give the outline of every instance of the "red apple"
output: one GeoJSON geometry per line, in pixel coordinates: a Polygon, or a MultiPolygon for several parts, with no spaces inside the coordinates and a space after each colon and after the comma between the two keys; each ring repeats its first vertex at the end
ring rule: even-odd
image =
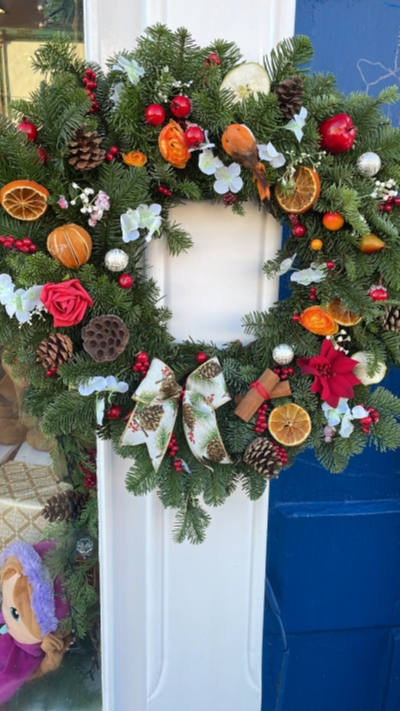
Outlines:
{"type": "Polygon", "coordinates": [[[332,117],[324,121],[318,128],[321,138],[320,144],[323,149],[331,153],[341,153],[350,149],[354,142],[356,135],[356,128],[353,123],[352,118],[347,114],[337,114],[332,117]]]}

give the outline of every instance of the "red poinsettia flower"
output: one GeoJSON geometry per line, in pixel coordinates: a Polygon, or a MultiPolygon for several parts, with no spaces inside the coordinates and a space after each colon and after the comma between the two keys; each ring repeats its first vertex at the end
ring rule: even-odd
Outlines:
{"type": "Polygon", "coordinates": [[[338,406],[340,398],[352,398],[354,394],[352,386],[361,384],[361,381],[356,377],[352,371],[358,361],[350,358],[341,351],[334,348],[330,340],[324,339],[321,349],[320,355],[314,356],[310,358],[305,357],[297,359],[297,363],[301,369],[304,375],[309,374],[314,375],[314,381],[310,388],[312,392],[320,393],[321,399],[334,408],[338,406]]]}

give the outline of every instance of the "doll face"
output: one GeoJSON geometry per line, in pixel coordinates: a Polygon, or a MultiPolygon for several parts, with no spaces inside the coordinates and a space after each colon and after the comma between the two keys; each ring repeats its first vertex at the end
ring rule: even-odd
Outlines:
{"type": "Polygon", "coordinates": [[[17,572],[13,576],[3,582],[3,598],[2,611],[9,633],[17,642],[25,644],[36,644],[41,642],[42,640],[37,638],[31,633],[23,622],[14,603],[14,590],[17,580],[21,577],[17,572]]]}

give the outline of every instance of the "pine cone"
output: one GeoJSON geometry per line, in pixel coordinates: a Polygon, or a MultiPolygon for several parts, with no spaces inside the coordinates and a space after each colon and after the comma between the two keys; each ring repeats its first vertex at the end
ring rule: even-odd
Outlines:
{"type": "Polygon", "coordinates": [[[170,375],[164,379],[161,385],[160,389],[163,394],[168,398],[173,397],[179,397],[182,389],[180,385],[177,382],[174,376],[170,375]]]}
{"type": "Polygon", "coordinates": [[[243,456],[243,460],[263,476],[269,479],[278,477],[282,466],[279,456],[274,446],[269,440],[260,437],[253,440],[246,449],[243,456]]]}
{"type": "Polygon", "coordinates": [[[87,494],[83,494],[71,489],[53,496],[48,499],[46,504],[42,511],[42,516],[51,522],[67,520],[79,517],[84,507],[88,497],[87,494]]]}
{"type": "Polygon", "coordinates": [[[140,424],[144,430],[156,431],[159,425],[163,415],[164,411],[163,406],[159,405],[151,405],[144,408],[144,409],[137,413],[137,419],[139,420],[140,424]]]}
{"type": "Polygon", "coordinates": [[[391,306],[386,308],[385,312],[380,321],[382,326],[384,330],[391,331],[396,333],[400,331],[400,306],[391,306]]]}
{"type": "Polygon", "coordinates": [[[282,114],[285,119],[291,120],[295,114],[298,114],[302,106],[304,94],[303,87],[303,81],[300,76],[296,76],[284,80],[277,85],[274,90],[278,100],[278,104],[282,114]]]}
{"type": "Polygon", "coordinates": [[[69,158],[68,163],[76,169],[74,170],[85,171],[93,169],[100,165],[105,160],[106,151],[100,147],[102,139],[97,136],[97,131],[86,131],[86,123],[76,131],[75,140],[69,143],[69,158]]]}
{"type": "Polygon", "coordinates": [[[198,375],[202,378],[206,380],[210,380],[217,376],[222,372],[222,369],[218,362],[210,361],[205,363],[198,369],[196,375],[198,375]]]}
{"type": "Polygon", "coordinates": [[[129,340],[129,331],[120,317],[113,315],[105,315],[91,319],[87,325],[82,329],[83,347],[86,352],[97,362],[113,361],[124,351],[129,340]]]}
{"type": "Polygon", "coordinates": [[[48,339],[43,340],[36,352],[37,358],[37,362],[40,362],[47,369],[53,367],[57,367],[63,363],[69,361],[73,354],[73,345],[72,341],[68,335],[57,333],[51,333],[48,339]]]}
{"type": "Polygon", "coordinates": [[[191,431],[194,429],[195,423],[194,411],[193,406],[187,403],[184,403],[182,407],[182,412],[184,421],[189,430],[191,431]]]}
{"type": "Polygon", "coordinates": [[[218,438],[213,438],[215,439],[210,440],[207,446],[206,451],[206,455],[209,460],[213,462],[219,462],[223,460],[226,455],[224,448],[221,442],[218,438]]]}

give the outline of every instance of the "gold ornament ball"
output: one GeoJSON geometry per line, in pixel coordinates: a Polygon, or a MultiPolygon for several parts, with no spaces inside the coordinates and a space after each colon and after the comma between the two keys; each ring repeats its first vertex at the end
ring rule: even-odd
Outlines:
{"type": "Polygon", "coordinates": [[[127,266],[129,261],[129,257],[126,252],[117,248],[115,248],[108,251],[105,256],[105,265],[108,270],[115,272],[119,272],[124,270],[127,266]]]}
{"type": "Polygon", "coordinates": [[[321,239],[317,238],[311,241],[310,246],[314,251],[318,251],[322,249],[323,245],[323,243],[321,239]]]}
{"type": "Polygon", "coordinates": [[[275,362],[280,365],[287,365],[293,360],[294,356],[294,351],[292,347],[288,344],[282,343],[275,347],[272,354],[275,362]]]}

